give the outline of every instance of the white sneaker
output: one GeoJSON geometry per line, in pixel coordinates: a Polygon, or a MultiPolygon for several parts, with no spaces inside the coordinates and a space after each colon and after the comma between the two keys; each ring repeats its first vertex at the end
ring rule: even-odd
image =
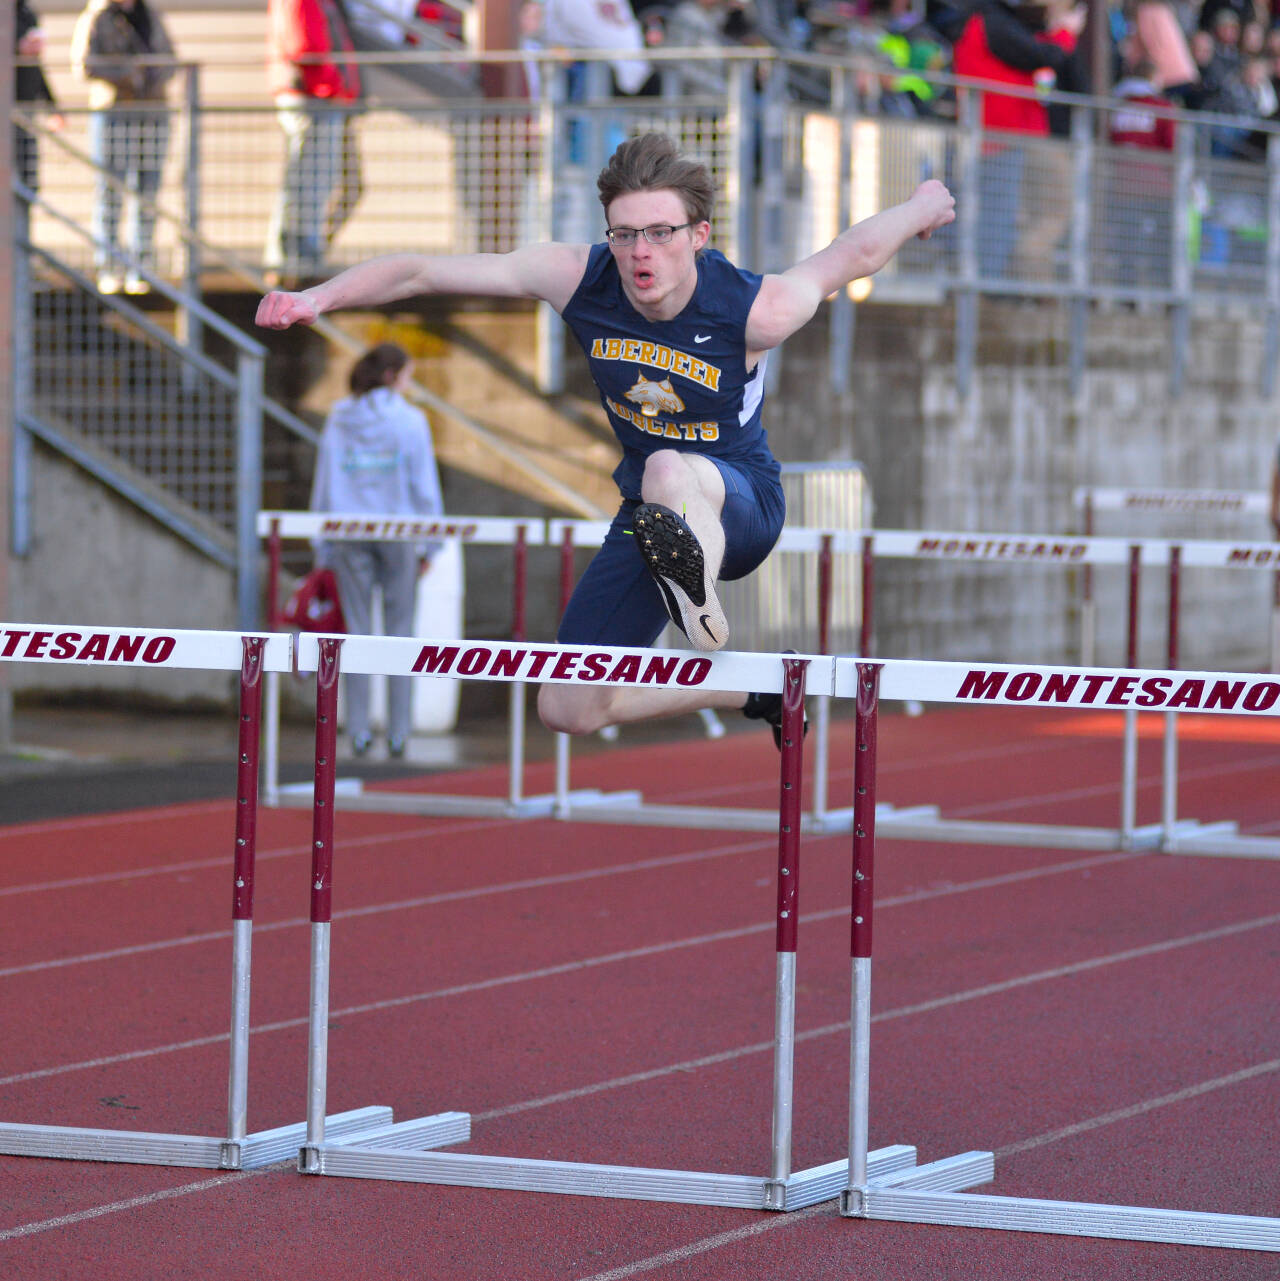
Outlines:
{"type": "Polygon", "coordinates": [[[123,287],[123,282],[120,276],[113,273],[104,272],[97,276],[97,288],[100,294],[107,295],[119,294],[123,287]]]}
{"type": "Polygon", "coordinates": [[[148,294],[151,290],[149,282],[141,276],[135,273],[130,273],[125,277],[124,290],[126,294],[137,296],[148,294]]]}

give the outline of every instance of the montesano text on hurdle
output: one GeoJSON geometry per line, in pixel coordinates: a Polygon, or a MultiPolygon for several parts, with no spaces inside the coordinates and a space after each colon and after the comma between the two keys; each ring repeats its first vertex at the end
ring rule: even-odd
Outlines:
{"type": "Polygon", "coordinates": [[[442,676],[450,674],[531,680],[535,679],[656,685],[697,686],[705,681],[712,665],[709,658],[645,653],[572,652],[556,649],[474,646],[465,649],[457,645],[442,646],[431,644],[422,647],[411,669],[413,673],[442,676]]]}
{"type": "Polygon", "coordinates": [[[1076,560],[1087,552],[1086,542],[1041,541],[961,538],[939,538],[921,537],[915,550],[918,555],[937,555],[951,557],[970,557],[986,559],[1076,560]]]}
{"type": "Polygon", "coordinates": [[[458,537],[464,539],[474,537],[477,531],[477,524],[421,520],[358,519],[324,520],[319,536],[359,538],[371,540],[458,537]]]}
{"type": "Polygon", "coordinates": [[[970,669],[961,680],[955,697],[959,700],[990,700],[1078,706],[1131,706],[1140,708],[1201,711],[1270,711],[1280,700],[1280,680],[1256,678],[1210,679],[1172,674],[1139,676],[1115,672],[1088,672],[970,669]]]}
{"type": "Polygon", "coordinates": [[[70,630],[64,631],[0,628],[0,658],[39,659],[85,662],[162,664],[173,654],[177,639],[167,635],[144,635],[122,632],[96,632],[88,634],[70,630]]]}

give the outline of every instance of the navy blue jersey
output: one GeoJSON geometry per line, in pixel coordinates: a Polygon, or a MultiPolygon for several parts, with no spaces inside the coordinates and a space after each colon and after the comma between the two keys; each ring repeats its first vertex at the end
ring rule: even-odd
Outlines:
{"type": "Polygon", "coordinates": [[[738,268],[715,250],[697,258],[698,283],[690,301],[675,319],[651,322],[638,313],[626,296],[608,244],[592,246],[583,278],[562,314],[584,351],[610,422],[624,451],[613,477],[625,499],[639,499],[645,458],[662,448],[696,453],[733,463],[750,471],[765,471],[775,484],[780,470],[769,449],[761,419],[765,358],[747,372],[745,330],[748,314],[760,288],[761,276],[738,268]]]}

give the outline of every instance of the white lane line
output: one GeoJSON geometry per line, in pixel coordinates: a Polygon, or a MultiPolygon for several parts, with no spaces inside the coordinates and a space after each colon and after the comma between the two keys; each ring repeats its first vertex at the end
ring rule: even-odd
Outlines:
{"type": "MultiPolygon", "coordinates": [[[[774,842],[766,838],[656,859],[640,860],[625,864],[452,891],[335,912],[333,920],[380,914],[595,879],[614,875],[694,863],[768,848],[774,842]]],[[[228,928],[129,946],[0,968],[0,978],[148,953],[173,948],[224,940],[231,935],[228,928]]],[[[1032,869],[961,884],[982,889],[1040,875],[1046,869],[1032,869]]],[[[1067,870],[1140,856],[1141,852],[1123,852],[1056,866],[1067,870]]],[[[254,934],[306,926],[309,921],[302,917],[254,925],[254,934]]],[[[917,900],[909,896],[877,903],[880,908],[917,900]]],[[[944,887],[928,890],[929,895],[948,892],[944,887]]]]}
{"type": "Polygon", "coordinates": [[[827,1202],[800,1210],[761,1218],[743,1227],[729,1230],[607,1271],[594,1274],[583,1281],[623,1281],[627,1278],[682,1263],[719,1248],[800,1223],[816,1215],[832,1213],[832,1202],[827,1202]]]}
{"type": "MultiPolygon", "coordinates": [[[[668,857],[636,861],[632,863],[435,894],[334,912],[333,920],[364,917],[565,884],[638,871],[652,870],[756,851],[771,846],[771,841],[750,841],[668,857]]],[[[1014,872],[912,892],[883,900],[876,905],[882,909],[973,890],[991,888],[1048,875],[1095,867],[1145,856],[1146,851],[1124,851],[1014,872]]],[[[213,931],[63,958],[57,958],[0,969],[0,978],[137,955],[190,945],[224,941],[230,937],[230,929],[213,931]]],[[[254,934],[308,926],[309,918],[299,917],[254,926],[254,934]]],[[[843,906],[801,916],[802,921],[822,921],[849,910],[843,906]]]]}
{"type": "Polygon", "coordinates": [[[0,1241],[12,1240],[59,1228],[67,1227],[115,1213],[142,1208],[161,1202],[206,1191],[264,1173],[292,1168],[295,1163],[291,1161],[246,1171],[233,1172],[99,1206],[89,1208],[41,1221],[36,1221],[6,1229],[0,1229],[0,1241]]]}
{"type": "MultiPolygon", "coordinates": [[[[872,1024],[929,1013],[1016,989],[1062,978],[1172,950],[1207,942],[1280,923],[1280,913],[1254,921],[1239,923],[1185,937],[1029,974],[933,999],[880,1012],[872,1016],[872,1024]]],[[[475,1114],[475,1119],[489,1119],[574,1100],[613,1089],[643,1083],[666,1076],[730,1062],[753,1055],[773,1052],[775,1043],[771,1040],[740,1047],[565,1091],[475,1114]]],[[[796,1034],[796,1042],[805,1042],[850,1032],[850,1022],[846,1020],[805,1030],[796,1034]]],[[[1272,1065],[1263,1064],[1260,1071],[1272,1070],[1272,1065]]]]}
{"type": "MultiPolygon", "coordinates": [[[[1048,796],[1009,799],[984,803],[948,811],[948,817],[978,816],[1020,809],[1040,804],[1082,799],[1110,794],[1118,797],[1120,789],[1118,781],[1061,791],[1048,796]]],[[[1205,781],[1230,775],[1274,768],[1280,761],[1280,754],[1249,761],[1228,763],[1180,772],[1178,778],[1179,788],[1190,782],[1205,781]]],[[[1136,779],[1136,786],[1140,791],[1157,788],[1162,782],[1161,774],[1149,774],[1136,779]]]]}
{"type": "MultiPolygon", "coordinates": [[[[997,1161],[1010,1155],[1058,1142],[1198,1097],[1280,1070],[1280,1058],[1116,1110],[1032,1138],[1007,1145],[994,1151],[997,1161]]],[[[834,1202],[830,1201],[791,1213],[766,1217],[745,1226],[694,1241],[665,1252],[580,1279],[584,1281],[623,1281],[627,1278],[658,1270],[765,1233],[791,1226],[820,1214],[834,1215],[834,1202]]]]}
{"type": "MultiPolygon", "coordinates": [[[[331,1020],[369,1014],[599,968],[611,964],[656,956],[687,948],[734,940],[776,929],[774,921],[661,944],[657,944],[427,991],[331,1010],[331,1020]]],[[[1280,922],[1280,913],[1134,949],[988,985],[879,1014],[873,1022],[920,1013],[999,993],[1018,987],[1208,941],[1280,922]]],[[[230,1034],[220,1033],[166,1045],[28,1071],[0,1078],[0,1086],[13,1084],[226,1042],[230,1034]]],[[[257,1026],[250,1031],[254,1036],[307,1026],[306,1015],[257,1026]]],[[[800,1034],[797,1039],[830,1034],[848,1026],[846,1022],[800,1034]]],[[[802,916],[804,922],[847,914],[843,908],[802,916]]],[[[659,1073],[686,1070],[687,1064],[658,1070],[659,1073]]],[[[938,894],[964,892],[966,887],[949,887],[938,894]]],[[[747,1047],[742,1053],[757,1053],[757,1047],[747,1047]]]]}
{"type": "MultiPolygon", "coordinates": [[[[230,871],[233,834],[228,834],[228,853],[202,859],[42,882],[0,887],[0,897],[84,887],[212,868],[224,868],[230,871]]],[[[343,838],[341,849],[362,849],[409,840],[442,837],[508,826],[509,819],[485,819],[459,822],[442,826],[418,827],[390,832],[343,838]]],[[[257,863],[311,854],[310,842],[257,852],[255,859],[257,863]]]]}
{"type": "Polygon", "coordinates": [[[144,822],[168,820],[172,818],[224,810],[234,806],[234,787],[226,798],[221,800],[183,803],[103,814],[93,814],[64,819],[41,820],[13,825],[0,826],[0,837],[35,835],[56,832],[80,830],[120,824],[139,824],[144,822]]]}
{"type": "MultiPolygon", "coordinates": [[[[4,887],[0,887],[0,897],[87,887],[150,877],[227,867],[230,858],[226,855],[164,865],[4,887]]],[[[511,819],[486,819],[456,823],[445,826],[417,827],[395,832],[344,838],[341,849],[369,848],[409,840],[431,839],[463,833],[510,826],[511,819]]],[[[1116,792],[1117,784],[1107,783],[1085,788],[1067,789],[1008,800],[984,803],[952,811],[951,817],[974,816],[1116,792]]],[[[1209,768],[1181,775],[1183,781],[1206,779],[1263,767],[1280,761],[1279,755],[1266,761],[1209,768]]],[[[311,854],[310,843],[259,852],[256,860],[262,862],[311,854]]],[[[721,788],[672,795],[686,798],[707,797],[726,790],[741,790],[738,784],[729,789],[721,788]]],[[[1139,787],[1154,786],[1160,782],[1159,774],[1138,779],[1139,787]]],[[[834,839],[830,836],[818,836],[810,839],[834,839]]],[[[0,829],[0,841],[6,834],[0,829]]]]}
{"type": "MultiPolygon", "coordinates": [[[[227,866],[228,856],[223,856],[156,867],[70,878],[0,888],[0,896],[74,888],[157,875],[227,866]]],[[[952,752],[929,758],[916,758],[883,766],[881,773],[902,769],[934,768],[959,760],[976,760],[1011,754],[1025,755],[1025,748],[1046,750],[1071,739],[1055,739],[1029,744],[1011,744],[974,752],[952,752]]],[[[409,829],[405,831],[343,840],[343,848],[385,843],[427,835],[436,836],[511,825],[510,819],[482,819],[438,827],[409,829]]],[[[169,817],[188,808],[194,813],[220,811],[231,814],[234,800],[229,796],[225,801],[169,807],[162,811],[144,810],[105,816],[104,822],[145,821],[153,816],[169,817]]],[[[9,836],[95,826],[92,815],[77,819],[57,820],[0,828],[0,843],[9,836]]],[[[698,788],[661,795],[660,803],[685,803],[742,790],[742,782],[710,788],[698,788]]],[[[258,853],[259,861],[310,853],[311,845],[305,844],[258,853]]],[[[1028,804],[1055,799],[1050,795],[1029,798],[1028,804]]]]}
{"type": "Polygon", "coordinates": [[[1143,1115],[1164,1107],[1179,1103],[1280,1071],[1280,1059],[1274,1059],[1116,1110],[996,1149],[994,1155],[1001,1158],[1034,1149],[1143,1115]]]}
{"type": "MultiPolygon", "coordinates": [[[[1008,1145],[995,1151],[998,1158],[1040,1147],[1239,1084],[1280,1070],[1279,1059],[1256,1065],[1008,1145]]],[[[883,1012],[873,1018],[873,1022],[888,1020],[1091,969],[1280,922],[1278,915],[1118,954],[1045,971],[932,1001],[883,1012]]],[[[161,1201],[209,1190],[240,1179],[293,1167],[291,1161],[253,1171],[233,1173],[0,1231],[0,1241],[23,1237],[161,1201]]],[[[572,1090],[516,1103],[475,1114],[474,1119],[483,1120],[532,1110],[702,1066],[726,1062],[752,1054],[772,1052],[772,1040],[572,1090]]],[[[587,1281],[617,1281],[775,1229],[829,1210],[829,1204],[770,1218],[583,1279],[587,1281]]],[[[849,1031],[848,1021],[802,1032],[797,1039],[803,1041],[849,1031]]]]}
{"type": "MultiPolygon", "coordinates": [[[[85,829],[120,824],[134,824],[208,812],[231,811],[234,805],[234,789],[230,786],[224,798],[182,803],[95,815],[85,815],[62,819],[35,820],[13,825],[0,825],[0,838],[85,829]]],[[[1052,750],[1056,740],[1042,740],[1038,738],[1025,744],[1018,743],[978,750],[964,749],[927,759],[917,758],[901,762],[887,762],[883,768],[890,770],[935,766],[959,759],[982,759],[992,756],[1014,753],[1023,754],[1030,748],[1052,750]]],[[[691,797],[715,795],[714,791],[692,791],[678,795],[691,797]]],[[[462,772],[472,774],[482,772],[485,766],[462,772]]],[[[229,749],[229,762],[235,750],[232,745],[229,749]]],[[[502,769],[501,762],[487,768],[502,769]]]]}
{"type": "MultiPolygon", "coordinates": [[[[333,920],[362,917],[550,887],[634,872],[676,866],[765,849],[773,843],[767,840],[754,840],[695,852],[622,864],[439,893],[334,912],[333,920]]],[[[74,965],[149,953],[167,949],[229,939],[231,932],[228,927],[216,931],[37,962],[0,969],[0,978],[74,965]]],[[[299,917],[266,923],[254,923],[255,934],[308,926],[308,917],[299,917]]]]}

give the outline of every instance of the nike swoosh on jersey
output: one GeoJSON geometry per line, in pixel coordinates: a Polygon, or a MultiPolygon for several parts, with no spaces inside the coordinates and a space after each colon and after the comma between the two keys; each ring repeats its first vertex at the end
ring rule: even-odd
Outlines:
{"type": "Polygon", "coordinates": [[[700,344],[709,341],[713,335],[694,335],[693,340],[695,344],[700,344]]]}

